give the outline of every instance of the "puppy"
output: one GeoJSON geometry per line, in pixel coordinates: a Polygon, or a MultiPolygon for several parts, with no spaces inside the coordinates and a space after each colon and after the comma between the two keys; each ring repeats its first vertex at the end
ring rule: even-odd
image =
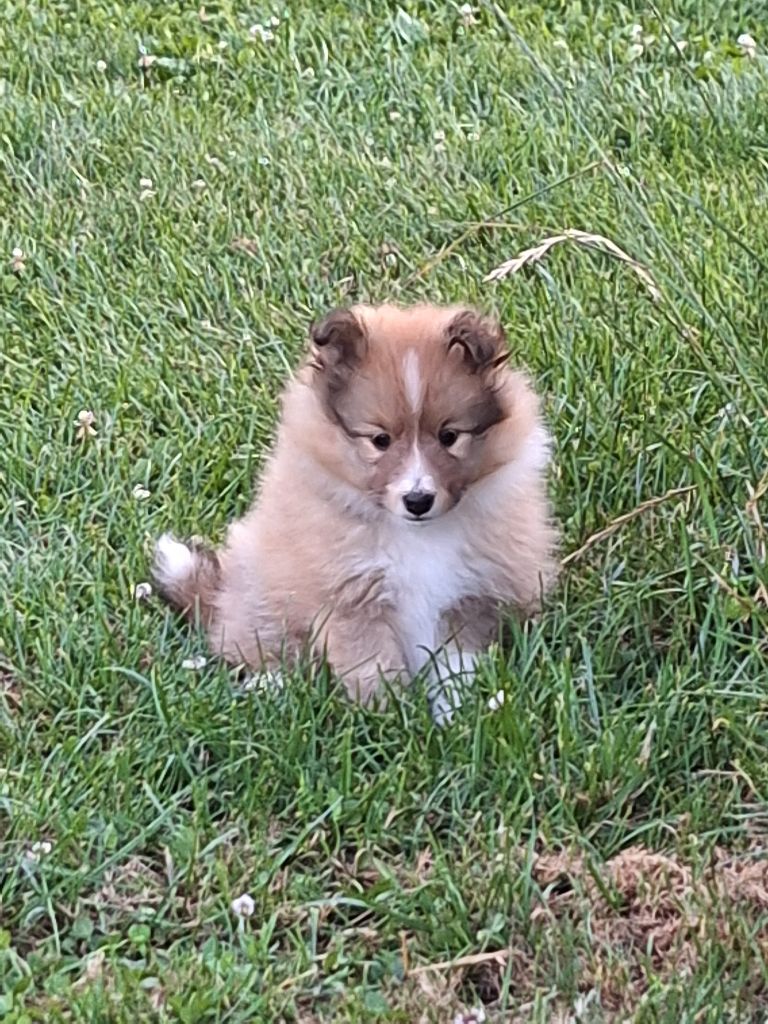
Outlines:
{"type": "Polygon", "coordinates": [[[365,703],[381,692],[383,682],[427,674],[433,715],[441,722],[450,718],[462,685],[472,679],[477,656],[497,637],[504,610],[526,617],[535,611],[554,578],[556,537],[545,490],[550,441],[541,419],[538,400],[525,376],[508,368],[506,337],[497,323],[467,308],[360,306],[333,312],[312,328],[310,355],[285,391],[276,443],[250,512],[230,526],[226,542],[218,552],[165,535],[157,542],[154,572],[159,591],[174,607],[205,624],[211,648],[230,662],[268,671],[308,650],[326,658],[351,695],[365,703]]]}

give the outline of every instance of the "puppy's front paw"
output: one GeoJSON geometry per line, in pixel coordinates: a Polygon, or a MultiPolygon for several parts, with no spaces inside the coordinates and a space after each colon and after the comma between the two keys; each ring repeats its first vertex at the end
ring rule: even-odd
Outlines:
{"type": "Polygon", "coordinates": [[[268,669],[263,669],[257,672],[246,673],[239,682],[239,687],[242,692],[279,693],[284,689],[285,683],[283,673],[278,670],[268,669]]]}
{"type": "Polygon", "coordinates": [[[443,683],[440,687],[433,691],[430,697],[430,711],[435,724],[441,728],[451,724],[462,703],[460,688],[454,683],[443,683]]]}

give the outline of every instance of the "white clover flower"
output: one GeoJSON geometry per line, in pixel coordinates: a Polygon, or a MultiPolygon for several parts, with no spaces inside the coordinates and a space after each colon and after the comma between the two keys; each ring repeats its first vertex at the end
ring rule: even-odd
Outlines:
{"type": "Polygon", "coordinates": [[[144,601],[149,599],[153,592],[151,584],[145,581],[137,583],[134,588],[133,594],[135,601],[144,601]]]}
{"type": "Polygon", "coordinates": [[[721,420],[731,419],[736,411],[736,403],[733,401],[729,401],[718,410],[716,414],[717,418],[721,420]]]}
{"type": "Polygon", "coordinates": [[[464,3],[459,9],[459,13],[462,22],[465,27],[469,27],[472,25],[477,23],[477,19],[475,16],[476,10],[470,3],[464,3]]]}
{"type": "Polygon", "coordinates": [[[17,273],[21,273],[26,269],[25,255],[23,251],[20,247],[14,247],[12,251],[10,264],[13,272],[17,273]]]}
{"type": "Polygon", "coordinates": [[[237,916],[242,918],[251,917],[255,910],[255,902],[249,894],[245,893],[231,901],[230,905],[232,912],[237,916]]]}
{"type": "Polygon", "coordinates": [[[107,63],[103,60],[99,59],[96,63],[96,70],[102,73],[107,70],[107,63]]]}
{"type": "Polygon", "coordinates": [[[457,1013],[453,1019],[453,1024],[484,1024],[487,1018],[483,1006],[479,1006],[457,1013]]]}
{"type": "Polygon", "coordinates": [[[138,501],[145,501],[151,496],[151,492],[141,484],[138,484],[133,487],[132,494],[133,498],[138,501]]]}
{"type": "Polygon", "coordinates": [[[78,414],[74,422],[78,428],[76,432],[76,438],[81,441],[88,437],[96,436],[96,430],[94,426],[95,420],[95,416],[93,412],[89,410],[81,410],[78,414]]]}
{"type": "Polygon", "coordinates": [[[54,846],[50,841],[44,840],[35,842],[25,851],[24,856],[25,859],[32,862],[38,862],[44,857],[50,854],[54,846]]]}
{"type": "Polygon", "coordinates": [[[268,43],[274,39],[274,32],[259,23],[255,23],[249,30],[250,38],[257,39],[264,43],[268,43]]]}
{"type": "Polygon", "coordinates": [[[494,712],[499,710],[505,703],[505,690],[500,690],[489,699],[487,705],[489,709],[494,712]]]}
{"type": "Polygon", "coordinates": [[[181,664],[182,669],[192,671],[198,671],[205,667],[207,663],[207,657],[200,655],[198,655],[191,658],[184,659],[181,664]]]}
{"type": "Polygon", "coordinates": [[[736,42],[742,51],[743,55],[751,59],[755,57],[757,53],[757,43],[750,33],[741,33],[738,37],[736,42]]]}

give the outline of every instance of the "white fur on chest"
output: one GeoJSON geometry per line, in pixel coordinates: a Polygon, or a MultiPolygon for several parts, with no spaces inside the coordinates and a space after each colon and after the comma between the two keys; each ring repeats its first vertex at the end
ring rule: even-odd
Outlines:
{"type": "Polygon", "coordinates": [[[427,662],[442,640],[439,629],[442,616],[462,599],[472,592],[476,574],[467,561],[461,530],[452,525],[437,522],[423,525],[399,524],[388,535],[382,553],[382,567],[385,573],[385,589],[396,614],[397,629],[401,639],[409,671],[416,672],[427,662]]]}
{"type": "Polygon", "coordinates": [[[457,507],[435,520],[417,524],[393,517],[381,517],[365,531],[363,549],[350,550],[344,565],[350,576],[370,574],[384,577],[379,596],[393,612],[408,671],[415,673],[431,660],[431,656],[446,638],[439,634],[442,617],[465,598],[504,592],[504,570],[486,547],[481,555],[473,541],[478,524],[498,516],[498,510],[511,506],[537,481],[548,460],[549,445],[547,433],[540,426],[533,430],[515,461],[507,464],[474,486],[457,507]]]}

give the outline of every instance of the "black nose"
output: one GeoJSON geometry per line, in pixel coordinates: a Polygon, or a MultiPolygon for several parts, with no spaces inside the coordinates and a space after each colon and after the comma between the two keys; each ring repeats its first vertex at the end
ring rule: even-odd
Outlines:
{"type": "Polygon", "coordinates": [[[433,507],[435,495],[433,493],[420,491],[412,491],[403,496],[403,502],[407,511],[414,516],[423,516],[433,507]]]}

